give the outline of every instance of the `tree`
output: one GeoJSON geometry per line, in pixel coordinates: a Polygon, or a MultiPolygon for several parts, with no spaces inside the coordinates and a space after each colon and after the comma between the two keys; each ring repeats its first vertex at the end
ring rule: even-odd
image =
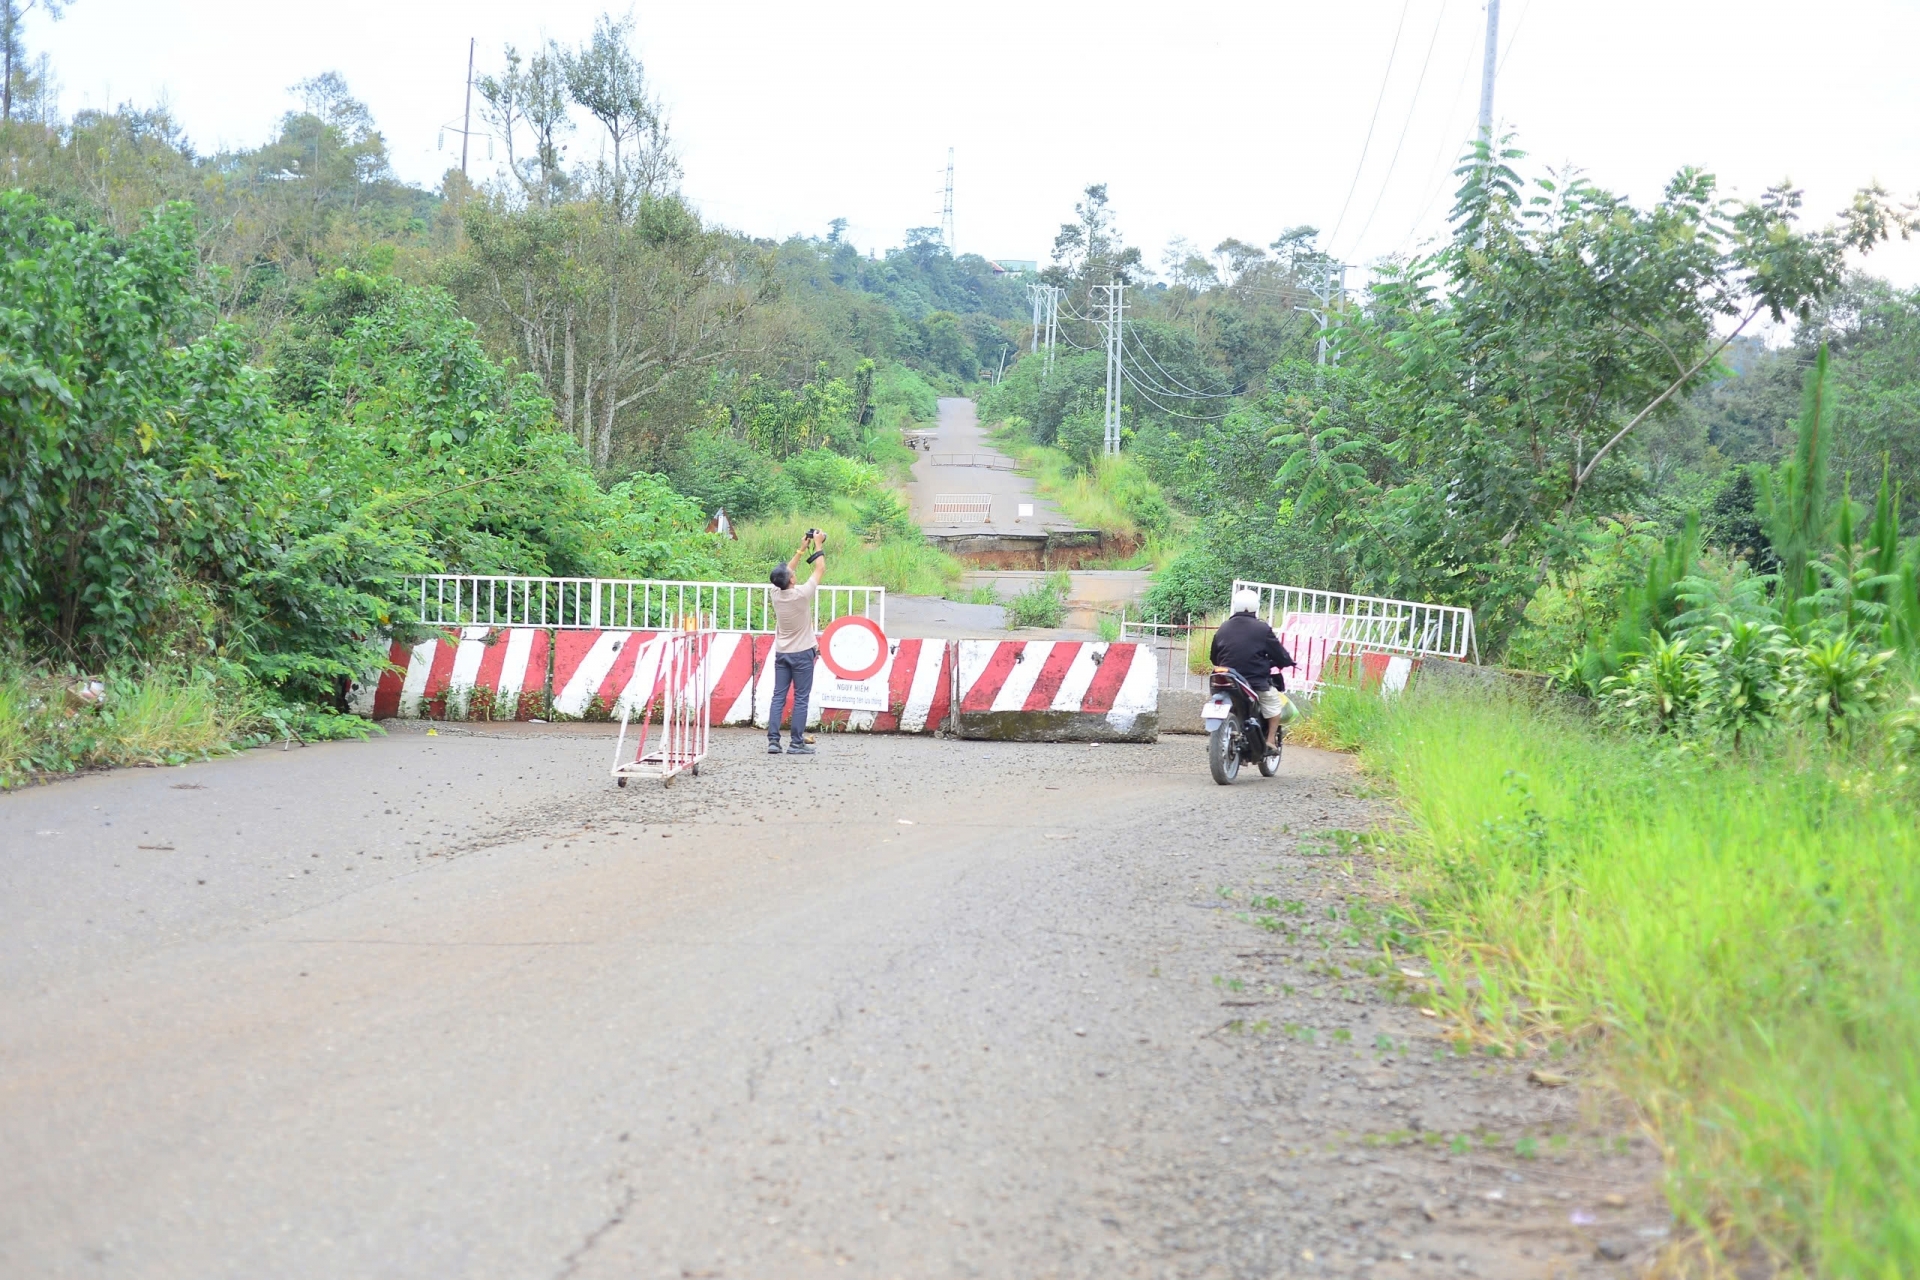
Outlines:
{"type": "Polygon", "coordinates": [[[1080,201],[1075,204],[1075,220],[1062,225],[1053,245],[1055,283],[1075,282],[1082,285],[1111,282],[1130,283],[1141,270],[1142,256],[1138,248],[1125,246],[1114,226],[1114,218],[1105,183],[1087,185],[1080,201]]]}
{"type": "MultiPolygon", "coordinates": [[[[1388,272],[1361,315],[1339,331],[1342,360],[1365,375],[1366,426],[1338,439],[1342,454],[1367,469],[1377,490],[1352,506],[1320,511],[1321,530],[1350,552],[1354,581],[1364,589],[1472,601],[1491,608],[1482,621],[1496,637],[1546,573],[1576,555],[1591,517],[1632,499],[1645,482],[1635,463],[1636,431],[1706,377],[1717,356],[1758,315],[1804,314],[1839,282],[1844,251],[1869,246],[1896,226],[1880,193],[1866,190],[1835,227],[1800,229],[1800,194],[1783,186],[1745,205],[1722,197],[1712,176],[1692,168],[1675,175],[1658,202],[1643,210],[1573,174],[1548,174],[1524,184],[1511,166],[1520,153],[1489,154],[1483,143],[1463,164],[1453,240],[1434,255],[1388,272]]],[[[1279,406],[1275,430],[1324,455],[1335,441],[1318,424],[1312,396],[1294,407],[1279,406]]]]}
{"type": "Polygon", "coordinates": [[[26,65],[25,49],[20,35],[22,22],[28,14],[37,8],[54,20],[58,20],[72,0],[0,0],[0,62],[4,67],[4,74],[0,76],[0,123],[11,123],[13,119],[13,102],[17,76],[23,73],[26,65]]]}
{"type": "Polygon", "coordinates": [[[566,56],[551,40],[523,64],[521,55],[511,44],[505,48],[506,69],[500,76],[485,75],[476,83],[483,99],[483,116],[504,141],[509,168],[530,202],[547,207],[563,194],[566,186],[562,139],[574,128],[568,110],[568,90],[565,70],[566,56]],[[519,130],[524,127],[532,136],[532,154],[522,157],[516,151],[519,130]]]}
{"type": "Polygon", "coordinates": [[[663,192],[681,174],[668,135],[664,111],[648,92],[643,63],[630,47],[632,17],[615,20],[604,14],[597,20],[591,40],[578,50],[561,54],[561,66],[571,98],[601,122],[613,146],[612,166],[596,174],[617,217],[623,220],[631,217],[640,200],[663,192]]]}
{"type": "Polygon", "coordinates": [[[561,421],[601,468],[611,464],[617,449],[630,456],[658,458],[685,424],[630,422],[621,432],[622,415],[647,405],[678,379],[712,369],[738,352],[749,313],[777,296],[777,288],[757,250],[707,227],[675,196],[647,196],[640,201],[631,222],[617,218],[609,204],[596,200],[518,212],[485,200],[471,201],[464,215],[469,247],[446,267],[447,285],[485,318],[492,333],[519,354],[559,406],[561,421]]]}

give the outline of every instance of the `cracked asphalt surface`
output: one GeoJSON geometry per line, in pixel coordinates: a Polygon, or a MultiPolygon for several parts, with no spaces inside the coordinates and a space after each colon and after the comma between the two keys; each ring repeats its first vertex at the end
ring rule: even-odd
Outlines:
{"type": "Polygon", "coordinates": [[[612,788],[604,726],[396,727],[389,738],[88,777],[0,797],[0,1276],[281,1277],[995,1277],[1552,1276],[1637,1274],[1667,1239],[1657,1151],[1597,1090],[1529,1083],[1527,1065],[1449,1052],[1440,1026],[1409,1003],[1417,964],[1377,949],[1379,883],[1363,851],[1324,836],[1383,816],[1341,757],[1290,747],[1279,778],[1214,787],[1197,737],[1097,747],[823,735],[818,758],[769,758],[756,731],[720,731],[701,777],[612,788]]]}

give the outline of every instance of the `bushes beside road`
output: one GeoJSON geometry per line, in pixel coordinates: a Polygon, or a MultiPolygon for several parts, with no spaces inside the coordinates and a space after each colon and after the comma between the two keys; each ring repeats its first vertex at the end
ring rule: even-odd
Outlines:
{"type": "Polygon", "coordinates": [[[1552,1053],[1575,1041],[1595,1040],[1617,1084],[1636,1101],[1668,1150],[1671,1202],[1703,1239],[1759,1247],[1788,1270],[1836,1276],[1920,1275],[1920,827],[1920,759],[1896,729],[1837,744],[1822,731],[1783,730],[1735,748],[1693,749],[1658,737],[1612,733],[1575,713],[1511,701],[1419,694],[1397,702],[1330,689],[1316,713],[1314,732],[1331,745],[1357,748],[1365,769],[1393,785],[1412,823],[1383,837],[1436,975],[1430,1000],[1462,1040],[1499,1053],[1552,1053]]]}

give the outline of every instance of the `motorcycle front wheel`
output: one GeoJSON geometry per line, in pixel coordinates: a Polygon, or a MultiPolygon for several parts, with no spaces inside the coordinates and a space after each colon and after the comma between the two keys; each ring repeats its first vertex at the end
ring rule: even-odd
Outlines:
{"type": "Polygon", "coordinates": [[[1229,785],[1235,780],[1240,764],[1239,744],[1235,742],[1231,726],[1223,721],[1208,734],[1208,761],[1210,773],[1214,781],[1221,785],[1229,785]]]}
{"type": "Polygon", "coordinates": [[[1284,739],[1276,737],[1275,750],[1269,755],[1263,755],[1259,763],[1259,771],[1263,777],[1271,778],[1276,775],[1279,770],[1284,739]]]}

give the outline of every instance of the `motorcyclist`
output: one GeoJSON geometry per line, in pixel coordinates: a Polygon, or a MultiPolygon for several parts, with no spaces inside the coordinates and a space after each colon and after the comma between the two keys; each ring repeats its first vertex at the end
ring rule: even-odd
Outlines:
{"type": "Polygon", "coordinates": [[[1267,755],[1277,751],[1281,712],[1284,706],[1282,669],[1297,665],[1269,624],[1257,617],[1258,592],[1243,588],[1232,593],[1231,616],[1218,627],[1209,650],[1213,665],[1230,668],[1239,674],[1257,694],[1259,714],[1265,719],[1267,755]]]}

